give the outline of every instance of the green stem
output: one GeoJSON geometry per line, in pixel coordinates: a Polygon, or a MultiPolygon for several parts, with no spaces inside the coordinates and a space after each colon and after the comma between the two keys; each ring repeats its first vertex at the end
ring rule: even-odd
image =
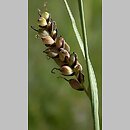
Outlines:
{"type": "MultiPolygon", "coordinates": [[[[87,72],[89,72],[88,63],[87,59],[88,59],[89,54],[88,53],[88,46],[86,45],[88,45],[87,41],[87,37],[86,28],[84,16],[83,4],[82,0],[78,0],[79,10],[80,15],[81,25],[83,36],[82,34],[83,38],[83,42],[85,55],[85,59],[87,72]]],[[[92,94],[91,96],[90,82],[90,77],[89,73],[87,73],[88,81],[88,85],[87,92],[88,90],[90,94],[89,95],[90,100],[91,98],[92,94]]]]}
{"type": "Polygon", "coordinates": [[[96,130],[100,130],[99,122],[98,107],[97,103],[95,103],[95,99],[99,98],[98,97],[94,97],[92,96],[93,94],[92,85],[91,87],[90,81],[91,83],[90,79],[91,81],[90,77],[91,79],[89,72],[90,74],[89,70],[90,72],[89,65],[90,62],[89,57],[88,48],[87,44],[88,46],[87,40],[87,36],[85,22],[84,11],[83,6],[83,2],[82,0],[78,0],[79,6],[80,17],[81,21],[81,25],[82,29],[83,37],[84,50],[86,59],[85,58],[86,64],[88,75],[89,89],[90,94],[91,93],[90,97],[92,109],[94,121],[94,129],[96,130]]]}

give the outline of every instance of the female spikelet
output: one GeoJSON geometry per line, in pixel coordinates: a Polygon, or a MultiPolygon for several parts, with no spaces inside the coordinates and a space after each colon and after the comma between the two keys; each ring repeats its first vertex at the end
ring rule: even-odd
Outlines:
{"type": "Polygon", "coordinates": [[[54,73],[55,73],[54,70],[57,70],[61,72],[61,75],[66,76],[75,76],[75,78],[69,79],[69,80],[64,77],[61,78],[63,78],[67,81],[68,81],[72,88],[77,89],[75,90],[80,90],[80,91],[84,90],[83,84],[84,82],[84,76],[82,72],[82,67],[80,63],[78,61],[78,57],[76,53],[75,52],[71,53],[70,51],[70,47],[67,43],[63,37],[58,34],[58,30],[56,24],[55,20],[54,22],[53,20],[48,12],[43,12],[42,14],[40,10],[38,10],[39,17],[38,19],[38,23],[39,29],[35,29],[35,28],[31,26],[32,28],[33,29],[38,32],[37,37],[39,37],[42,41],[44,43],[42,44],[46,46],[46,50],[43,51],[48,57],[52,59],[58,64],[59,68],[53,68],[51,72],[54,73]]]}

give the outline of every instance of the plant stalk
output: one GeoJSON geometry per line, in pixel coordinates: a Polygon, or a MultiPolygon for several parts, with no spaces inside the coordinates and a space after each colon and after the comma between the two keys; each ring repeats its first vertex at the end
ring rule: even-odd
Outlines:
{"type": "Polygon", "coordinates": [[[83,36],[83,40],[84,48],[86,65],[87,70],[88,74],[88,83],[89,87],[88,85],[88,90],[86,90],[90,92],[87,92],[91,94],[89,95],[90,97],[92,109],[94,122],[94,130],[100,130],[99,119],[98,111],[98,107],[97,102],[95,105],[95,101],[98,101],[94,99],[98,99],[98,97],[93,97],[93,93],[91,92],[93,92],[92,87],[90,83],[91,82],[90,79],[91,78],[89,72],[90,71],[89,66],[90,61],[89,58],[90,60],[88,50],[87,35],[85,22],[84,11],[83,4],[83,0],[78,0],[79,9],[80,15],[81,25],[83,36]]]}

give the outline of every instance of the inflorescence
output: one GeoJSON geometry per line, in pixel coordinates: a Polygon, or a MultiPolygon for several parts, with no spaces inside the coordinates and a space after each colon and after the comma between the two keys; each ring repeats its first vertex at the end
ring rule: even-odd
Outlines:
{"type": "Polygon", "coordinates": [[[38,32],[37,37],[39,37],[42,41],[45,46],[46,46],[46,50],[43,51],[47,56],[55,61],[59,67],[60,68],[53,68],[51,72],[54,73],[55,73],[55,69],[56,70],[60,71],[63,76],[72,76],[76,78],[74,78],[69,79],[69,80],[64,77],[61,78],[63,78],[67,81],[68,81],[71,87],[77,90],[82,91],[84,90],[84,85],[83,87],[84,80],[84,76],[82,72],[82,67],[80,63],[78,62],[78,58],[76,53],[75,52],[71,53],[70,51],[70,47],[66,42],[64,38],[62,36],[58,35],[58,30],[56,24],[56,22],[52,20],[52,19],[49,13],[45,11],[46,12],[41,13],[40,9],[39,11],[38,9],[39,18],[38,19],[38,23],[39,29],[35,29],[32,25],[31,28],[36,31],[38,32]]]}

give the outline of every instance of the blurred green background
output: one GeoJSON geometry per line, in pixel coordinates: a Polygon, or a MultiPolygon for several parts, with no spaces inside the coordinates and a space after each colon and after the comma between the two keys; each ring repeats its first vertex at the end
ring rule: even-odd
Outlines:
{"type": "MultiPolygon", "coordinates": [[[[35,38],[36,33],[30,28],[31,24],[37,27],[37,21],[38,15],[37,10],[38,8],[42,10],[45,0],[29,0],[28,5],[28,40],[29,38],[28,47],[28,53],[29,51],[28,60],[29,65],[28,67],[29,73],[28,71],[29,76],[28,103],[28,116],[29,130],[93,130],[93,126],[91,110],[90,103],[84,92],[80,92],[72,89],[66,81],[62,79],[57,78],[58,74],[51,74],[51,69],[57,66],[53,60],[48,60],[46,56],[42,52],[45,48],[40,40],[35,38]]],[[[88,38],[89,50],[91,61],[93,65],[95,72],[97,80],[98,85],[100,108],[100,122],[101,124],[102,116],[102,0],[84,0],[84,5],[86,22],[88,38]]],[[[85,63],[80,49],[78,44],[71,24],[70,19],[64,4],[63,0],[46,0],[48,4],[47,3],[47,8],[50,13],[52,18],[56,21],[59,33],[59,34],[63,36],[71,48],[71,52],[75,51],[78,54],[79,60],[83,67],[85,75],[86,75],[85,67],[85,63]]],[[[68,0],[71,9],[76,20],[77,25],[81,34],[81,29],[79,16],[78,5],[78,0],[68,0]]],[[[87,81],[87,77],[85,77],[86,83],[87,81]]]]}

